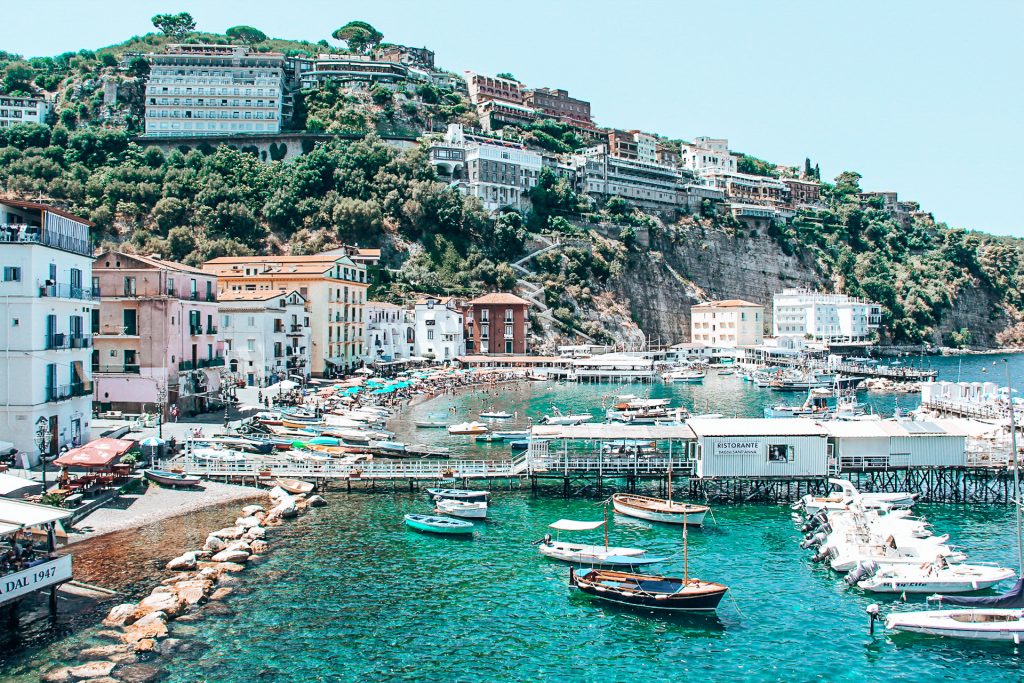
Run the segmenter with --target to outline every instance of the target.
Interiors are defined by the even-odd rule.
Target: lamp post
[[[46,452],[49,448],[50,436],[48,421],[45,417],[40,416],[36,423],[35,443],[40,453],[41,466],[42,470],[42,484],[43,494],[45,494],[47,489],[46,480],[46,469],[47,463],[45,458]]]

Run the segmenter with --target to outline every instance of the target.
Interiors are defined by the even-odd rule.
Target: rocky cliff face
[[[948,334],[965,328],[971,331],[971,346],[980,347],[999,347],[996,337],[999,333],[1012,326],[1014,322],[1007,310],[999,305],[999,298],[995,293],[979,284],[961,287],[954,296],[952,307],[948,310],[943,312],[936,333],[935,344],[941,344]]]
[[[767,331],[771,325],[771,302],[773,293],[787,287],[831,288],[831,284],[820,265],[808,254],[785,255],[776,241],[760,232],[746,229],[733,232],[692,225],[673,228],[673,232],[651,237],[650,248],[630,255],[628,265],[614,283],[616,292],[627,301],[633,318],[645,333],[666,343],[688,340],[690,335],[690,306],[703,301],[718,299],[739,298],[765,304]]]

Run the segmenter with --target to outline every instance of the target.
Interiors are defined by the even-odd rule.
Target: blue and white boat
[[[411,528],[429,533],[448,534],[471,534],[475,526],[470,522],[448,517],[420,514],[406,514],[404,518],[405,524]]]

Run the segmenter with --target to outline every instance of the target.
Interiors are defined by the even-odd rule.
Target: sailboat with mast
[[[930,601],[961,607],[966,609],[932,610],[894,612],[888,615],[885,621],[886,628],[894,631],[963,639],[991,641],[1009,641],[1019,645],[1024,638],[1024,544],[1022,540],[1022,515],[1020,495],[1019,463],[1017,455],[1016,426],[1012,409],[1009,421],[1012,465],[1014,474],[1014,502],[1016,514],[1018,577],[1014,586],[1006,593],[996,596],[969,596],[937,595],[929,597]],[[1011,387],[1008,363],[1004,360],[1006,367],[1007,388]]]
[[[698,526],[702,526],[706,515],[710,509],[709,506],[673,501],[672,496],[672,467],[670,461],[668,469],[668,499],[663,499],[641,495],[622,493],[617,493],[612,496],[612,502],[614,510],[621,514],[645,520],[665,523]]]
[[[548,533],[538,544],[540,553],[549,558],[584,566],[604,568],[624,567],[629,568],[661,562],[667,558],[659,557],[647,557],[645,549],[610,546],[607,518],[607,506],[604,507],[604,519],[600,521],[580,521],[561,519],[548,526],[557,532],[566,531],[586,531],[604,527],[604,545],[591,545],[566,542],[557,538],[553,539]]]
[[[714,612],[728,590],[726,585],[689,577],[687,527],[684,519],[683,526],[683,550],[684,570],[682,578],[657,575],[641,574],[595,568],[579,573],[571,568],[569,581],[571,586],[599,600],[632,607],[662,611],[683,612]]]

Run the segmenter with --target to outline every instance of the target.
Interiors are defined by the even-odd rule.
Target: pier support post
[[[57,594],[58,585],[55,585],[50,588],[49,595],[49,612],[51,617],[54,618],[57,616],[58,609]]]

